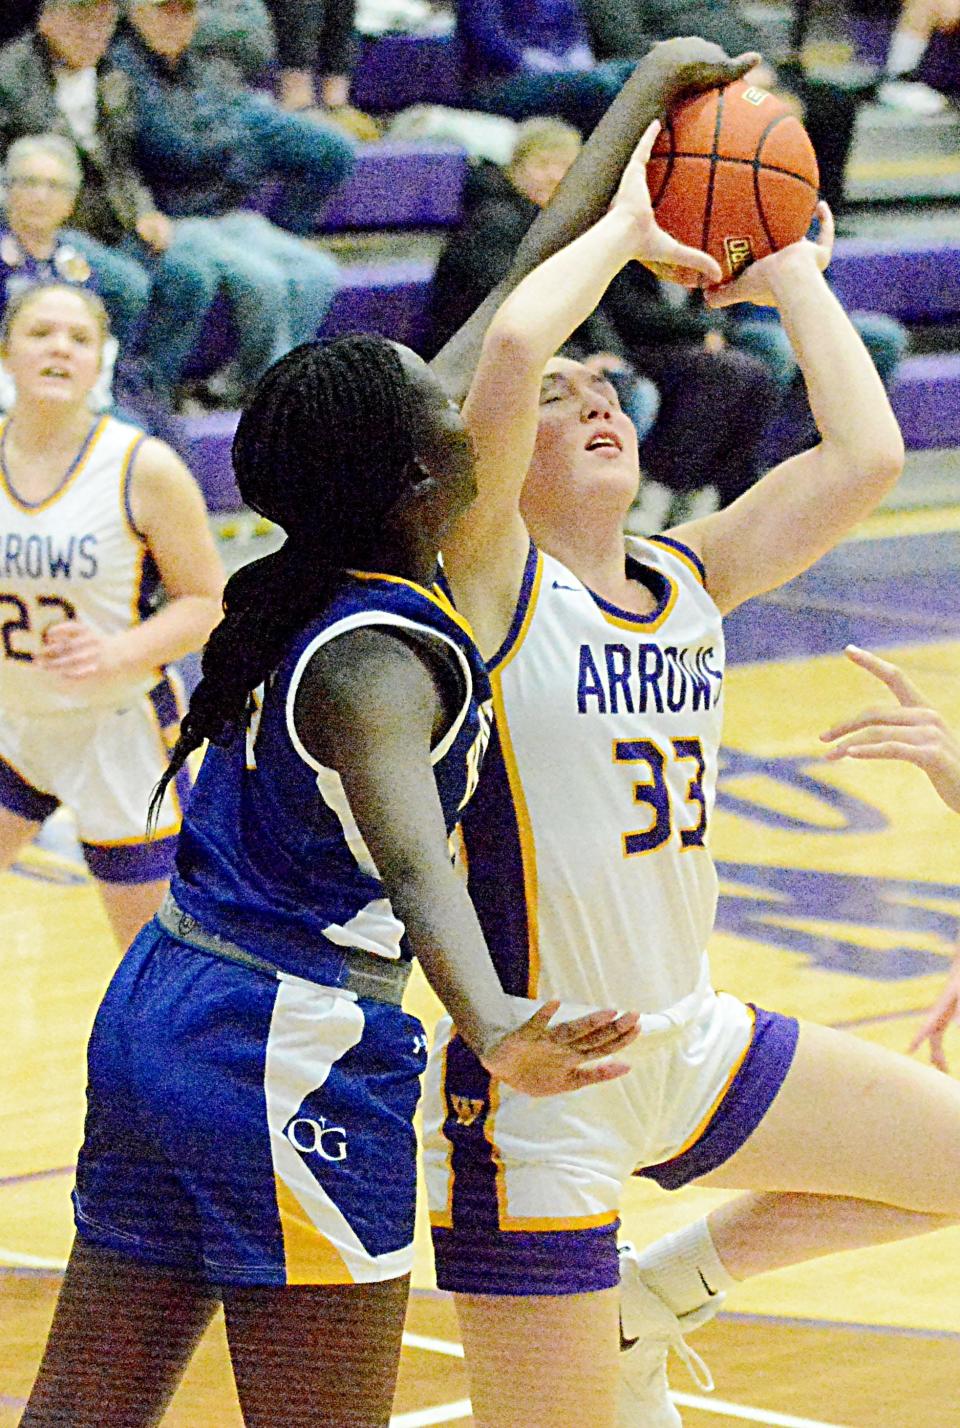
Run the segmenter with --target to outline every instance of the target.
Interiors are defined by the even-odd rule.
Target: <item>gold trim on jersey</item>
[[[469,637],[472,642],[476,643],[473,631],[466,619],[461,615],[440,587],[436,586],[429,589],[407,578],[380,572],[369,572],[349,569],[345,572],[355,579],[369,581],[381,581],[403,585],[417,592],[439,608],[449,618]]]
[[[495,662],[488,665],[488,672],[491,678],[495,670],[499,674],[518,653],[528,634],[540,593],[544,564],[543,554],[538,548],[536,558],[536,567],[523,617],[515,638],[509,644],[505,653]]]
[[[443,1132],[443,1122],[440,1124],[440,1136],[444,1143],[445,1149],[447,1196],[445,1208],[441,1211],[430,1212],[429,1220],[432,1227],[450,1229],[454,1228],[453,1215],[453,1201],[455,1172],[453,1164],[453,1143]],[[447,1102],[447,1093],[446,1089],[448,1052],[451,1040],[456,1034],[456,1027],[451,1027],[450,1036],[443,1048],[441,1055],[440,1088],[441,1105],[445,1110]]]
[[[146,439],[144,433],[138,432],[124,453],[120,467],[120,507],[123,514],[124,524],[127,530],[141,546],[146,544],[146,536],[134,524],[128,481],[131,476],[132,461],[141,444]]]
[[[676,1152],[661,1164],[669,1164],[690,1150],[705,1134],[723,1102],[742,1066],[753,1044],[756,1028],[756,1012],[752,1006],[747,1006],[751,1019],[751,1033],[744,1048],[731,1067],[723,1086],[707,1112],[695,1129]]]
[[[538,914],[538,885],[535,842],[516,757],[511,740],[502,687],[502,666],[489,672],[493,698],[495,727],[497,731],[520,843],[524,899],[526,908],[528,955],[527,996],[535,996],[539,981],[540,965]]]
[[[682,547],[681,543],[655,536],[639,538],[654,544],[683,563],[691,571],[700,586],[706,589],[704,574]]]
[[[5,493],[18,510],[28,515],[36,515],[50,508],[73,486],[87,465],[93,451],[109,422],[108,416],[102,416],[91,428],[71,466],[64,475],[59,486],[44,500],[35,504],[24,501],[12,487],[6,467],[5,461],[0,460],[0,482]],[[9,418],[0,424],[0,441],[5,436],[9,423]]]

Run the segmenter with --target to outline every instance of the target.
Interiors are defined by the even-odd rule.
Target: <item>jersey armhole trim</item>
[[[684,563],[692,572],[701,584],[706,586],[706,572],[704,564],[698,555],[688,546],[674,538],[661,535],[645,537],[650,542],[667,547],[669,551]]]
[[[468,660],[455,641],[436,630],[401,616],[378,612],[350,615],[313,638],[299,657],[290,681],[285,700],[285,723],[291,743],[300,759],[315,772],[336,774],[336,770],[319,762],[305,747],[296,728],[295,717],[296,696],[305,670],[316,651],[333,639],[359,628],[393,627],[445,644],[455,653],[464,682],[464,695],[462,703],[440,740],[431,750],[431,764],[436,765],[452,747],[467,715],[473,692],[473,678]]]
[[[131,534],[142,544],[146,544],[147,537],[135,524],[130,497],[130,490],[136,456],[146,439],[146,433],[138,433],[127,448],[122,460],[120,477],[122,498],[121,503],[127,525]]]
[[[531,539],[522,578],[520,590],[509,630],[503,643],[487,663],[489,670],[500,672],[518,652],[528,632],[538,599],[543,569],[543,559],[540,551]]]

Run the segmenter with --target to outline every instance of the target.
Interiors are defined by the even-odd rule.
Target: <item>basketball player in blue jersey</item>
[[[189,779],[185,770],[175,782],[161,810],[157,840],[146,840],[144,810],[151,790],[165,769],[181,711],[179,679],[167,665],[201,646],[219,617],[222,572],[197,484],[173,450],[131,425],[92,413],[87,400],[98,379],[108,326],[100,299],[73,286],[47,285],[25,290],[7,308],[0,346],[5,365],[16,384],[16,402],[0,429],[0,868],[7,868],[49,815],[63,803],[75,813],[82,849],[121,947],[153,916],[165,888]],[[161,586],[168,599],[161,609],[154,608]]]
[[[455,1291],[469,1364],[475,1421],[484,1428],[568,1428],[569,1423],[663,1428],[680,1420],[666,1393],[666,1347],[711,1314],[732,1281],[821,1254],[925,1232],[960,1216],[960,1087],[929,1069],[855,1039],[750,1007],[711,988],[705,955],[716,903],[716,877],[707,848],[716,782],[723,684],[722,614],[807,568],[875,506],[901,473],[903,440],[864,347],[821,276],[832,250],[832,218],[821,205],[819,241],[798,243],[753,265],[734,285],[709,293],[711,304],[747,301],[778,306],[807,384],[820,444],[776,468],[729,509],[650,541],[623,540],[623,523],[638,483],[637,440],[610,387],[580,364],[552,356],[587,317],[616,273],[631,259],[719,278],[708,257],[679,250],[655,225],[644,176],[654,125],[630,162],[609,212],[520,283],[494,317],[463,413],[477,449],[478,500],[444,542],[445,569],[458,607],[471,620],[492,675],[496,733],[479,793],[463,821],[471,893],[504,985],[513,992],[640,1008],[642,1034],[631,1050],[632,1077],[542,1106],[494,1081],[449,1026],[440,1032],[428,1075],[424,1145],[439,1286]],[[622,1184],[634,1172],[672,1189],[691,1182],[749,1191],[671,1241],[618,1263],[616,1232]],[[618,1409],[618,1315],[622,1272],[625,1395]]]
[[[399,1006],[414,954],[482,1065],[503,1082],[535,1097],[611,1079],[627,1068],[608,1058],[635,1037],[635,1017],[602,1011],[550,1028],[555,1001],[540,1008],[504,994],[449,848],[452,833],[475,787],[491,724],[485,667],[467,626],[433,582],[441,537],[474,496],[473,456],[460,415],[418,357],[379,338],[357,337],[299,347],[268,371],[238,426],[233,455],[244,501],[288,532],[283,548],[235,573],[155,805],[192,750],[211,741],[184,822],[168,898],[128,951],[99,1010],[89,1049],[88,1111],[74,1197],[77,1235],[41,1369],[22,1424],[126,1428],[157,1423],[217,1303],[221,1301],[243,1417],[250,1428],[385,1426],[392,1401],[413,1250],[416,1148],[412,1122],[427,1051],[422,1025]]]

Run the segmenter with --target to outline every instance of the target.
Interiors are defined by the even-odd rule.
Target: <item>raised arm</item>
[[[823,277],[833,246],[833,221],[826,204],[820,204],[821,235],[816,244],[805,239],[755,263],[735,282],[707,295],[712,307],[747,301],[778,308],[800,368],[821,440],[815,447],[775,467],[726,510],[672,532],[699,553],[705,565],[707,587],[722,611],[729,611],[752,596],[781,585],[812,565],[872,510],[901,476],[904,452],[902,437],[880,378],[857,332]]]
[[[472,623],[483,651],[488,655],[501,643],[511,622],[529,543],[520,512],[520,496],[536,440],[541,381],[546,363],[595,308],[611,280],[632,259],[668,265],[717,282],[721,270],[710,256],[679,244],[656,225],[646,181],[646,164],[660,126],[657,120],[649,126],[626,167],[611,207],[593,226],[530,273],[501,306],[487,330],[480,361],[463,410],[476,453],[477,499],[444,542],[445,569],[458,602]]]
[[[390,632],[362,628],[321,647],[309,665],[296,697],[294,716],[299,737],[317,761],[337,770],[358,828],[428,980],[454,1020],[462,1036],[493,1074],[531,1095],[548,1094],[612,1078],[627,1071],[624,1063],[587,1064],[617,1051],[634,1039],[637,1017],[602,1011],[547,1030],[556,1002],[535,1011],[530,1003],[508,996],[502,989],[466,888],[452,865],[429,751],[443,732],[441,688],[422,656]]]
[[[684,94],[733,82],[756,64],[760,57],[753,52],[731,60],[718,46],[696,37],[672,39],[652,46],[588,140],[548,207],[539,215],[522,242],[507,276],[430,364],[456,401],[464,400],[481,352],[484,334],[504,298],[541,263],[577,238],[606,212],[633,151],[653,120],[664,116],[669,107]]]

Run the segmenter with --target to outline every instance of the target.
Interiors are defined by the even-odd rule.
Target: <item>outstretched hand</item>
[[[664,66],[667,101],[671,105],[684,95],[724,86],[742,78],[762,60],[759,53],[750,51],[731,59],[720,46],[696,36],[673,37],[653,45],[648,53],[647,61]]]
[[[821,272],[825,271],[831,260],[835,236],[835,226],[832,213],[827,203],[822,200],[817,206],[814,216],[819,220],[819,233],[815,240],[804,238],[754,262],[735,280],[706,291],[706,303],[712,308],[720,308],[743,302],[764,306],[778,306],[778,299],[770,280],[778,271],[794,262],[798,254],[810,254]]]
[[[914,764],[926,774],[943,802],[955,812],[960,813],[960,743],[938,711],[934,709],[898,666],[852,644],[844,650],[847,658],[880,681],[896,697],[897,705],[864,710],[855,717],[842,721],[820,735],[822,741],[834,745],[824,756],[831,762],[846,757],[857,759],[897,759]]]
[[[662,127],[657,119],[646,130],[626,167],[611,205],[611,211],[622,211],[629,215],[634,225],[636,236],[635,259],[653,268],[661,275],[686,285],[698,285],[703,282],[719,283],[722,273],[719,265],[710,255],[680,243],[657,224],[650,195],[646,171],[651,152]]]
[[[639,1035],[638,1013],[619,1014],[611,1009],[594,1011],[584,1016],[551,1026],[551,1020],[561,1004],[556,999],[543,1005],[520,1027],[505,1037],[481,1057],[482,1063],[490,1073],[519,1091],[535,1097],[547,1096],[618,1078],[630,1070],[626,1063],[604,1060],[601,1065],[590,1064],[621,1051]]]

